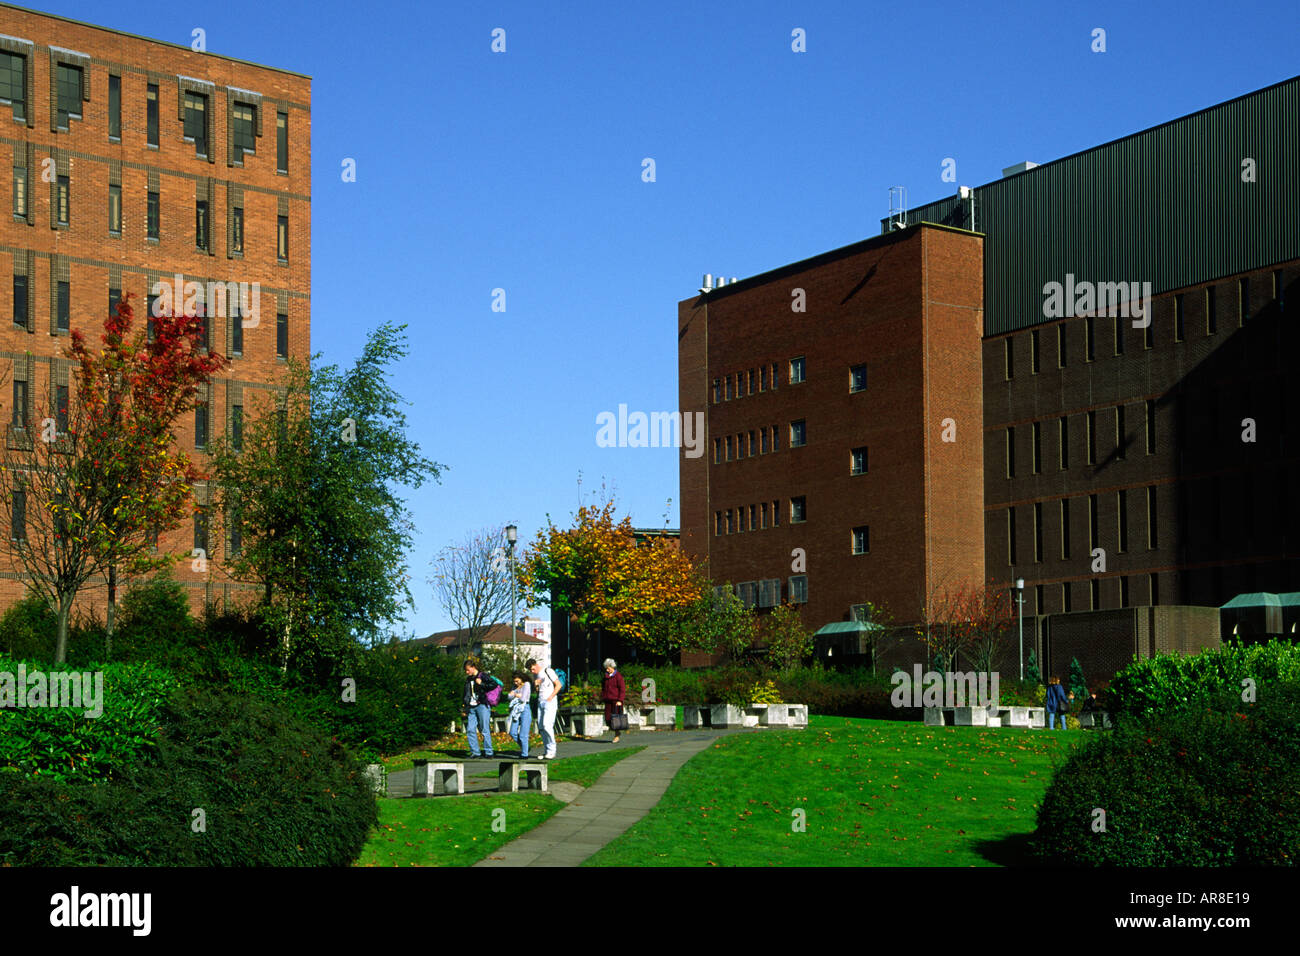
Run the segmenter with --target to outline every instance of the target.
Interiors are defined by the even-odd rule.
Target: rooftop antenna
[[[898,185],[890,187],[889,193],[890,197],[890,209],[889,213],[890,231],[906,228],[907,200],[907,191],[905,186]]]

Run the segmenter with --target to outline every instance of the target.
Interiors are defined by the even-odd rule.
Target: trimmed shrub
[[[49,778],[0,773],[0,865],[79,866],[144,865],[177,866],[344,866],[354,861],[378,815],[375,800],[359,764],[338,745],[276,707],[246,696],[211,689],[199,694],[192,688],[173,696],[165,710],[158,747],[148,760],[131,772],[99,783],[81,778],[61,784]],[[199,829],[195,810],[203,810],[204,829]]]
[[[1130,719],[1112,733],[1091,737],[1056,773],[1040,807],[1033,842],[1036,853],[1052,862],[1085,866],[1294,865],[1300,860],[1300,729],[1294,717],[1300,707],[1300,684],[1276,684],[1253,705],[1243,704],[1233,691],[1161,715],[1160,723]],[[1104,833],[1093,830],[1096,808],[1106,812]]]
[[[57,634],[57,616],[42,597],[30,591],[22,600],[10,606],[0,618],[0,657],[16,660],[53,660]]]

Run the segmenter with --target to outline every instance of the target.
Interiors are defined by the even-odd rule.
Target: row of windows
[[[1112,456],[1115,460],[1125,460],[1128,446],[1125,405],[1119,405],[1114,407],[1114,450]],[[1098,414],[1095,410],[1084,413],[1086,464],[1095,465],[1098,459]],[[1044,472],[1043,443],[1044,422],[1032,422],[1030,426],[1031,474],[1038,475]],[[1061,416],[1056,423],[1059,471],[1070,468],[1069,416]],[[1156,447],[1156,408],[1154,400],[1146,400],[1144,406],[1146,455],[1154,454]],[[1016,425],[1005,428],[1006,448],[1006,476],[1013,479],[1016,475]]]
[[[782,581],[778,578],[739,583],[732,589],[747,609],[777,607],[781,602]],[[808,597],[807,575],[795,575],[788,578],[788,604],[807,603]],[[714,587],[714,596],[722,596],[729,590],[726,586]]]
[[[58,130],[68,131],[72,119],[82,120],[83,94],[87,80],[83,67],[58,62],[55,77],[57,121]],[[26,121],[26,55],[0,51],[0,101],[11,105],[15,120]],[[209,95],[187,90],[183,95],[183,140],[194,144],[197,157],[207,159],[210,109]],[[233,163],[242,165],[244,154],[254,154],[258,108],[255,104],[236,100],[231,107]],[[113,142],[121,142],[122,92],[120,75],[110,74],[108,78],[108,139]],[[146,146],[159,147],[159,84],[149,83],[146,90]],[[288,173],[288,116],[286,112],[276,111],[276,168],[279,173]]]
[[[713,404],[764,392],[769,389],[776,390],[778,382],[778,363],[773,363],[769,366],[765,366],[713,380]],[[849,391],[853,393],[865,390],[867,383],[867,365],[861,364],[849,367]],[[789,383],[793,385],[806,382],[806,362],[804,357],[797,357],[789,361]]]
[[[13,325],[27,330],[31,318],[29,279],[27,275],[14,275],[13,280]],[[57,281],[55,299],[52,305],[57,333],[68,333],[70,326],[70,281]],[[243,355],[243,325],[239,297],[232,297],[227,304],[231,328],[230,356]],[[287,360],[289,354],[288,314],[278,313],[276,317],[276,357]],[[147,339],[152,342],[155,295],[146,295]],[[202,322],[201,344],[204,349],[210,347],[208,317],[201,305],[197,311]],[[108,315],[115,315],[122,295],[120,288],[110,288],[108,296]]]
[[[206,252],[210,251],[211,235],[211,220],[208,200],[195,200],[195,244],[197,249]],[[14,167],[13,195],[15,219],[27,219],[29,210],[28,170],[24,167]],[[108,196],[107,219],[108,233],[116,238],[123,234],[122,186],[118,184],[110,184]],[[56,185],[55,220],[60,227],[70,226],[70,183],[68,175],[58,175]],[[149,189],[146,198],[146,238],[153,240],[160,240],[160,193]],[[234,206],[231,215],[231,248],[234,253],[244,254],[244,210],[242,206]],[[277,216],[277,257],[280,262],[287,262],[289,257],[289,216]]]
[[[1073,592],[1076,585],[1080,585],[1084,582],[1061,582],[1060,587],[1062,613],[1070,613],[1074,611]],[[1101,579],[1093,578],[1088,583],[1088,594],[1089,600],[1087,610],[1102,610],[1101,589]],[[1126,608],[1132,605],[1131,576],[1121,574],[1118,578],[1120,588],[1119,607]],[[1159,605],[1159,575],[1153,572],[1146,575],[1149,599],[1146,604]],[[1046,609],[1046,585],[1037,584],[1034,591],[1035,603],[1032,613],[1041,615],[1048,613]]]
[[[1110,319],[1113,356],[1124,355],[1127,331],[1134,319],[1113,315]],[[1218,330],[1216,287],[1212,285],[1203,290],[1206,337],[1213,336]],[[1250,276],[1237,279],[1237,326],[1243,326],[1250,316]],[[1186,341],[1187,328],[1185,304],[1187,294],[1179,293],[1174,298],[1173,342]],[[1097,358],[1097,317],[1085,317],[1084,322],[1084,361],[1091,362]],[[1066,368],[1068,364],[1068,322],[1056,325],[1057,368]],[[1041,371],[1040,351],[1041,329],[1032,329],[1029,334],[1030,367],[1032,375]],[[1016,335],[1004,337],[1004,377],[1008,380],[1014,378]],[[1154,349],[1156,338],[1156,324],[1149,312],[1150,321],[1142,331],[1144,349]],[[1282,304],[1282,270],[1275,270],[1271,275],[1272,298]]]
[[[1095,549],[1108,547],[1101,543],[1098,494],[1090,494],[1085,498],[1061,498],[1057,503],[1058,530],[1061,560],[1068,560],[1072,558],[1071,525],[1072,501],[1081,503],[1086,501],[1089,559]],[[1115,514],[1116,526],[1115,549],[1118,554],[1129,551],[1129,489],[1121,489],[1115,493],[1116,507]],[[1156,550],[1159,546],[1158,509],[1157,486],[1145,487],[1147,550]],[[1036,502],[1032,506],[1033,536],[1033,561],[1040,564],[1044,559],[1044,539],[1045,513],[1052,503]],[[1018,565],[1017,506],[1007,508],[1007,544],[1008,564]]]

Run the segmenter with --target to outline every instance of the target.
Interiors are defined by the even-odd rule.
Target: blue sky
[[[958,184],[982,185],[1019,160],[1049,161],[1289,78],[1299,72],[1300,5],[1289,2],[1226,5],[1195,2],[1056,4],[870,3],[353,3],[230,0],[219,4],[48,2],[40,10],[187,46],[195,26],[205,29],[209,51],[313,76],[313,348],[340,366],[352,363],[370,329],[386,318],[407,323],[412,356],[396,371],[395,386],[410,402],[410,433],[428,457],[449,466],[441,481],[408,495],[417,531],[409,563],[416,608],[403,629],[422,634],[450,626],[424,581],[434,553],[473,530],[514,521],[526,541],[551,517],[564,523],[586,492],[608,483],[637,526],[677,525],[678,467],[673,449],[596,447],[596,415],[625,405],[648,412],[676,408],[676,302],[696,292],[703,272],[743,277],[878,234],[892,184],[905,184],[913,207],[956,191],[940,179],[944,158],[956,159]],[[356,159],[357,182],[341,182],[342,159]],[[1106,53],[1091,52],[1093,29],[1106,30]],[[490,51],[495,28],[505,29],[506,52]],[[806,53],[790,49],[795,28],[806,31]],[[495,288],[505,289],[505,312],[491,311]],[[646,157],[655,160],[655,182],[641,179]]]

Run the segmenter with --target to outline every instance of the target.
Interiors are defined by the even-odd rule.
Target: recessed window
[[[865,554],[869,552],[869,526],[860,526],[852,529],[852,553],[856,555]]]
[[[765,454],[769,451],[768,440],[768,432],[766,428],[762,428],[759,430],[760,440],[760,453]]]
[[[147,114],[147,145],[156,148],[159,144],[159,105],[158,101],[159,87],[155,84],[148,84],[146,100]]]
[[[151,190],[147,195],[147,238],[157,240],[159,236],[159,193]]]
[[[111,317],[116,316],[118,307],[121,300],[121,288],[109,288],[108,315]]]
[[[241,164],[243,153],[255,154],[256,107],[245,103],[235,102],[232,109],[234,161]]]
[[[1005,431],[1006,453],[1006,477],[1011,478],[1015,477],[1015,467],[1016,463],[1015,446],[1014,426],[1008,426]]]
[[[1089,551],[1092,552],[1098,547],[1099,535],[1099,519],[1098,498],[1096,494],[1091,494],[1088,499],[1089,533]]]
[[[242,207],[232,207],[232,252],[243,254],[244,249],[244,211]]]
[[[114,140],[120,140],[121,130],[121,79],[119,75],[110,74],[108,80],[108,136]]]
[[[26,218],[28,210],[28,170],[24,167],[14,167],[13,214],[15,218]]]
[[[1016,517],[1016,508],[1013,506],[1008,508],[1007,515],[1008,563],[1013,566],[1017,564],[1017,540]]]
[[[1041,439],[1041,428],[1040,423],[1034,422],[1031,427],[1032,449],[1032,470],[1033,474],[1040,474],[1042,470]]]
[[[1068,416],[1061,416],[1058,422],[1059,444],[1059,466],[1061,470],[1067,470],[1069,466],[1069,439]]]
[[[715,536],[719,536],[722,534],[723,526],[722,511],[715,511]]]
[[[1034,561],[1039,564],[1043,559],[1043,514],[1041,501],[1034,504]]]
[[[14,120],[25,120],[25,102],[26,98],[25,79],[26,59],[25,55],[5,52],[0,52],[0,101],[12,106]]]
[[[195,409],[195,448],[200,449],[206,448],[208,442],[209,409],[206,403],[200,402]]]
[[[289,352],[289,335],[288,318],[287,314],[279,313],[276,318],[276,327],[277,357],[283,359],[287,359]]]
[[[56,388],[56,427],[59,434],[66,434],[69,426],[69,386],[59,384]]]
[[[803,447],[806,443],[806,423],[803,419],[791,423],[790,428],[790,447]]]
[[[732,534],[734,530],[734,513],[732,509],[728,509],[726,513],[726,534]]]
[[[805,381],[805,359],[802,357],[791,359],[789,364],[790,374],[789,380],[791,384],[801,383]]]
[[[1090,582],[1090,610],[1097,610],[1101,608],[1100,589],[1100,581],[1094,578]]]
[[[867,386],[867,367],[864,363],[850,367],[850,392],[855,393],[865,390]]]
[[[194,541],[193,546],[196,551],[201,551],[204,556],[210,556],[209,545],[209,528],[208,513],[206,508],[197,508],[194,517]]]
[[[791,523],[798,523],[806,521],[806,498],[802,496],[790,498]]]
[[[65,226],[69,224],[70,208],[70,184],[69,177],[65,175],[58,175],[57,180],[57,215],[59,225]]]
[[[146,341],[150,343],[154,342],[155,332],[155,320],[159,313],[159,309],[157,304],[159,300],[159,296],[151,293],[146,296],[146,328],[147,330]]]
[[[1126,434],[1125,415],[1124,406],[1121,405],[1116,407],[1116,460],[1123,460],[1125,459]]]
[[[1155,400],[1147,400],[1145,404],[1146,418],[1146,450],[1147,454],[1153,454],[1155,450],[1156,435]]]
[[[242,405],[231,405],[230,414],[231,414],[230,433],[231,446],[236,451],[242,451],[243,421],[243,410]]]
[[[287,262],[289,255],[289,237],[288,216],[279,216],[277,220],[277,248],[279,261]]]
[[[288,145],[287,114],[283,112],[277,112],[277,172],[288,173]]]
[[[207,120],[208,98],[206,94],[200,94],[186,91],[183,96],[184,112],[183,136],[187,142],[194,142],[196,155],[201,158],[207,158]]]
[[[68,130],[70,118],[81,119],[82,87],[82,68],[59,63],[56,72],[58,126],[60,130]]]
[[[1070,556],[1070,514],[1069,499],[1063,497],[1060,502],[1060,526],[1061,556],[1062,560],[1068,560]]]
[[[852,449],[851,454],[851,475],[859,475],[867,473],[868,467],[868,448],[864,446]]]
[[[1070,582],[1064,582],[1062,585],[1062,609],[1064,613],[1072,613],[1072,591]]]
[[[720,379],[715,378],[713,381],[713,403],[716,404],[720,403],[722,399],[722,385]]]
[[[1116,315],[1113,319],[1113,351],[1116,356],[1124,354],[1124,331],[1128,319]]]
[[[768,504],[765,502],[760,505],[761,511],[761,528],[765,530],[768,526]]]
[[[25,328],[28,324],[28,277],[24,275],[14,275],[13,280],[13,322],[15,326]]]
[[[789,602],[792,604],[805,604],[808,600],[808,588],[806,575],[797,575],[789,577]]]
[[[773,452],[779,451],[779,435],[776,426],[771,426],[771,444]]]
[[[771,390],[777,390],[778,386],[778,368],[777,363],[772,363],[771,368]]]
[[[733,450],[733,436],[728,435],[726,438],[726,459],[728,462],[732,461],[734,457]]]
[[[1117,519],[1118,541],[1118,552],[1123,553],[1128,551],[1128,519],[1126,490],[1121,489],[1117,493]]]
[[[207,252],[209,246],[209,209],[207,200],[196,200],[195,235],[196,248]]]
[[[1096,415],[1095,411],[1090,411],[1086,413],[1086,434],[1087,464],[1096,464]]]
[[[750,369],[747,373],[747,394],[751,395],[755,394],[754,370]]]
[[[240,301],[238,296],[233,296],[228,303],[229,325],[231,332],[231,355],[236,356],[242,356],[244,342],[242,316],[240,310]]]
[[[753,457],[758,454],[758,445],[756,432],[752,429],[749,433],[748,448],[748,453],[749,457]]]
[[[780,526],[780,507],[778,501],[772,501],[772,525],[774,528]]]
[[[122,211],[121,207],[122,197],[120,185],[109,185],[109,205],[108,214],[109,218],[108,227],[111,235],[120,235],[122,228]]]
[[[1011,380],[1014,376],[1014,338],[1009,336],[1004,339],[1004,376],[1006,380]]]
[[[26,502],[25,489],[20,487],[14,489],[12,495],[11,526],[11,540],[22,541],[26,539],[25,530],[25,520]]]
[[[765,392],[767,387],[767,367],[763,366],[759,368],[759,389],[760,393]]]
[[[230,532],[230,546],[229,553],[232,558],[239,555],[242,550],[242,518],[237,506],[232,505],[228,513],[228,517]]]
[[[70,325],[70,284],[66,281],[58,281],[57,286],[57,312],[56,327],[59,332],[68,332]]]
[[[1157,500],[1157,491],[1156,486],[1147,486],[1147,521],[1148,549],[1154,549],[1158,547]],[[1155,599],[1153,595],[1153,604]]]

